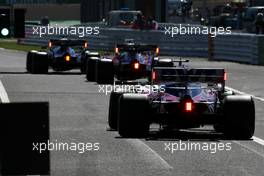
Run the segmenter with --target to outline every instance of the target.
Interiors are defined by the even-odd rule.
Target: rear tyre
[[[80,70],[82,74],[83,72],[85,75],[87,68],[87,60],[91,57],[100,57],[99,53],[95,52],[85,51],[85,52],[82,57],[81,60],[81,66]]]
[[[97,79],[95,79],[96,63],[98,62],[99,58],[100,57],[91,57],[87,60],[86,73],[86,77],[87,81],[94,81]]]
[[[171,59],[160,59],[156,62],[156,66],[159,67],[173,67],[174,65]]]
[[[244,139],[245,140],[249,139],[253,136],[255,129],[255,109],[254,102],[252,98],[252,97],[245,95],[233,95],[229,96],[226,96],[224,102],[224,126],[223,130],[225,135],[230,138],[240,139]]]
[[[118,122],[118,118],[119,104],[119,100],[122,94],[121,92],[111,92],[109,104],[108,121],[108,123],[109,127],[113,130],[117,130]]]
[[[217,124],[213,125],[214,130],[219,133],[222,133],[223,131],[223,125],[221,124]]]
[[[32,50],[28,52],[27,55],[26,64],[26,68],[27,72],[31,73],[32,71],[32,59],[37,52],[36,50]]]
[[[147,73],[147,79],[150,84],[152,80],[152,72],[151,71]]]
[[[114,80],[113,68],[113,64],[111,59],[102,59],[97,62],[96,73],[96,80],[98,84],[113,84]]]
[[[85,74],[86,72],[87,63],[88,57],[88,53],[90,52],[87,51],[82,55],[81,60],[81,66],[80,70],[82,74]]]
[[[48,73],[49,64],[49,60],[48,55],[46,52],[37,52],[32,59],[32,74],[44,74]]]
[[[150,105],[146,95],[140,94],[122,94],[120,98],[119,110],[118,121],[118,131],[121,137],[146,137],[149,131],[150,122],[149,118],[150,114]]]

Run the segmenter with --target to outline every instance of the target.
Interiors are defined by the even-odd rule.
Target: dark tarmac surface
[[[118,176],[133,175],[175,175],[179,176],[183,175],[192,176],[202,175],[207,176],[221,175],[244,176],[264,176],[264,145],[263,141],[256,142],[256,139],[264,139],[264,67],[225,62],[209,62],[203,59],[192,59],[190,65],[201,67],[222,67],[226,69],[228,73],[228,77],[227,86],[235,89],[258,97],[259,99],[255,100],[256,112],[256,131],[254,140],[244,141],[232,141],[223,139],[221,135],[210,131],[211,127],[182,131],[178,133],[168,135],[164,135],[156,130],[156,126],[152,126],[151,136],[146,139],[130,139],[120,138],[117,132],[112,131],[108,131],[107,119],[109,95],[106,95],[99,91],[98,85],[92,82],[87,82],[84,75],[79,74],[79,70],[75,70],[63,73],[56,73],[51,71],[46,75],[32,75],[25,72],[26,53],[0,50],[0,78],[11,102],[36,101],[50,101],[50,125],[51,141],[83,143],[93,143],[92,149],[83,153],[80,151],[51,151],[51,175],[89,176],[112,175]],[[206,150],[168,150],[167,146],[187,145],[192,143],[203,146],[206,145],[210,147]],[[215,150],[215,145],[223,145],[224,150]]]

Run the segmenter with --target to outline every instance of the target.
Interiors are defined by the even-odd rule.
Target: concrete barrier
[[[112,29],[106,28],[100,28],[100,35],[87,35],[81,39],[87,39],[91,49],[100,50],[105,50],[112,51],[117,43],[122,43],[126,39],[133,39],[137,42],[149,44],[157,44],[161,50],[161,54],[185,57],[208,57],[208,36],[204,35],[176,35],[172,37],[168,35],[165,35],[164,31],[138,31],[130,29],[110,28]],[[22,44],[35,44],[42,45],[50,39],[57,38],[61,38],[63,35],[45,35],[41,37],[37,35],[33,35],[33,30],[31,25],[26,28],[26,35],[25,39],[19,39],[18,42]],[[69,38],[80,38],[76,35],[66,36]]]
[[[216,60],[231,61],[250,64],[264,65],[264,35],[234,33],[225,35],[217,35],[215,38],[210,35],[182,35],[178,34],[173,37],[169,35],[165,35],[165,31],[160,30],[146,31],[139,31],[130,29],[110,28],[100,28],[100,35],[87,35],[81,39],[87,39],[89,44],[89,49],[100,50],[113,51],[116,43],[122,43],[126,39],[133,39],[137,42],[149,44],[157,44],[160,48],[161,55],[169,55],[177,57],[200,57],[207,58],[210,60]],[[38,35],[33,35],[33,31],[32,26],[26,26],[26,38],[17,41],[22,44],[46,45],[49,39],[59,38],[63,35],[44,35],[41,39]],[[80,38],[76,35],[66,36],[74,39]]]
[[[213,60],[218,60],[231,61],[243,63],[254,64],[262,64],[261,62],[262,58],[261,60],[260,50],[261,44],[260,40],[261,36],[253,34],[246,34],[234,33],[231,35],[218,35],[217,37],[213,38],[213,48],[214,46],[213,55]]]

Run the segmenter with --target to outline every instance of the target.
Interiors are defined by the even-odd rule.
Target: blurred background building
[[[192,0],[193,2],[193,8],[201,8],[199,9],[207,8],[211,10],[218,6],[222,6],[226,4],[241,4],[247,6],[264,6],[264,0]]]
[[[26,10],[25,19],[31,21],[35,20],[39,20],[44,16],[48,16],[53,20],[66,20],[64,19],[73,20],[79,20],[80,18],[80,0],[0,0],[0,7],[4,8],[8,6],[12,6],[15,9],[24,9]]]
[[[167,2],[164,0],[87,0],[81,0],[82,16],[82,21],[99,21],[107,17],[108,12],[112,10],[126,9],[129,10],[138,10],[142,11],[145,16],[151,16],[157,20],[157,21],[164,22],[166,21],[166,6]]]
[[[83,22],[87,22],[100,21],[105,18],[106,18],[109,11],[114,10],[126,9],[133,10],[140,10],[147,16],[151,16],[155,18],[159,21],[166,21],[166,1],[162,0],[0,0],[0,6],[13,4],[15,8],[21,8],[26,9],[26,20],[35,20],[39,19],[44,16],[49,16],[50,19],[55,20],[80,20]]]
[[[128,9],[131,10],[138,10],[142,11],[143,15],[153,17],[156,21],[161,22],[171,22],[175,21],[175,16],[181,18],[188,15],[190,10],[195,10],[201,16],[207,16],[209,11],[211,14],[215,8],[229,4],[241,4],[244,6],[264,6],[264,0],[0,0],[0,8],[4,8],[8,5],[12,5],[14,8],[21,9],[26,9],[26,13],[25,20],[38,20],[44,16],[48,16],[52,20],[79,20],[83,22],[91,22],[100,21],[107,18],[108,12],[112,10]]]

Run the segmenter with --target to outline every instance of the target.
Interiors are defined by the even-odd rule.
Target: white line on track
[[[260,138],[253,136],[252,138],[254,142],[256,142],[264,146],[264,140]]]
[[[162,157],[147,145],[143,142],[138,139],[128,139],[127,141],[136,148],[136,150],[144,152],[141,154],[146,157],[146,161],[150,162],[155,165],[156,168],[161,167],[164,169],[173,169],[173,167],[168,164]],[[8,103],[10,102],[6,91],[3,85],[1,79],[0,82],[0,98],[2,101],[2,103]]]
[[[9,103],[10,101],[8,97],[7,93],[3,85],[1,79],[0,81],[0,98],[3,104],[4,103]]]
[[[157,158],[160,162],[159,164],[165,168],[170,169],[174,168],[168,164],[162,157],[147,145],[143,142],[137,139],[128,139],[127,141],[135,146],[136,148],[141,149],[146,149],[145,151],[147,155],[145,156],[152,158],[151,161],[158,161],[156,160]],[[10,101],[7,93],[5,89],[1,80],[0,81],[0,98],[3,104],[4,103],[9,103]],[[235,92],[239,94],[246,94],[251,96],[255,99],[264,102],[264,99],[259,97],[254,96],[238,90],[226,86],[226,88]],[[252,137],[253,141],[264,146],[264,140],[260,138],[254,136]]]
[[[244,144],[240,141],[232,141],[235,143],[238,145],[239,145],[244,148],[245,148],[250,151],[264,158],[264,154],[263,153],[258,151],[259,150],[253,149],[253,148],[248,146]]]
[[[127,139],[127,142],[133,146],[136,150],[144,156],[144,160],[145,158],[146,162],[148,162],[153,166],[156,168],[167,169],[173,169],[173,167],[166,162],[161,156],[146,144],[140,140],[138,139]]]
[[[264,98],[257,97],[257,96],[246,93],[235,89],[230,87],[226,86],[226,88],[236,93],[246,95],[244,94],[252,96],[254,99],[264,102]]]
[[[232,91],[238,94],[247,95],[253,96],[252,97],[253,98],[260,101],[264,102],[264,99],[259,97],[254,96],[255,95],[248,94],[244,92],[240,91],[230,87],[226,86],[227,89]],[[252,138],[254,142],[255,142],[264,146],[264,140],[255,136],[252,137]]]
[[[0,98],[2,103],[10,103],[10,101],[7,93],[5,89],[1,80],[0,81]],[[39,176],[41,175],[37,175],[35,176]],[[1,173],[0,175],[1,176]]]

